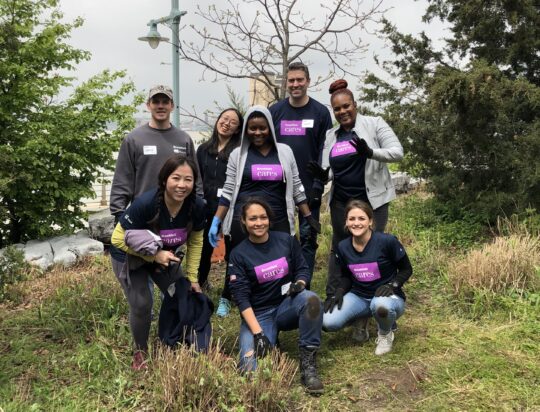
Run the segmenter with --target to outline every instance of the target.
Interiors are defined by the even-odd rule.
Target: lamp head
[[[150,47],[154,49],[158,47],[160,41],[168,41],[169,39],[160,35],[157,29],[157,23],[151,23],[150,25],[150,29],[146,37],[139,37],[138,40],[143,41],[145,41],[149,43]]]

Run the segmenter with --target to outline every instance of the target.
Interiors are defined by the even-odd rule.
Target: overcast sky
[[[72,33],[71,44],[92,53],[90,60],[79,65],[76,75],[80,82],[107,68],[115,70],[126,69],[129,77],[135,82],[137,90],[146,91],[154,84],[168,84],[172,86],[171,48],[170,44],[160,44],[157,49],[151,49],[147,43],[136,40],[148,32],[148,20],[168,15],[171,8],[171,1],[165,0],[61,0],[60,7],[64,14],[64,20],[70,21],[79,16],[85,20],[84,25]],[[214,109],[214,99],[223,105],[227,103],[226,82],[201,81],[201,67],[181,60],[180,67],[180,102],[183,107],[195,107],[200,113],[206,109]],[[385,14],[402,32],[415,33],[425,30],[434,39],[440,39],[443,35],[443,31],[439,24],[427,26],[420,21],[426,6],[425,1],[403,0],[384,0],[384,7],[391,9]],[[371,58],[373,53],[384,54],[383,43],[375,37],[366,35],[366,39],[370,44],[370,49],[358,66],[358,72],[377,70]],[[195,15],[196,5],[221,4],[226,2],[216,0],[180,1],[180,9],[189,12],[182,20],[182,24],[200,24],[200,18]],[[230,84],[247,101],[248,80],[242,80]],[[320,91],[313,90],[309,93],[322,103],[328,104],[327,84]],[[326,61],[313,62],[311,78],[323,75]],[[159,29],[161,36],[171,37],[171,30],[167,27],[160,24]],[[350,89],[355,90],[357,84],[352,84]],[[312,5],[314,0],[306,0]]]

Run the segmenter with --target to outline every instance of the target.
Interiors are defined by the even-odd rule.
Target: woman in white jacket
[[[221,224],[223,234],[230,237],[230,251],[248,236],[241,227],[241,207],[248,198],[254,196],[263,198],[268,202],[275,216],[272,229],[295,235],[294,219],[296,206],[316,232],[320,232],[320,225],[311,215],[292,150],[288,145],[277,143],[270,112],[264,106],[253,106],[245,114],[246,121],[243,127],[240,146],[233,150],[229,158],[226,180],[222,190],[218,208],[209,231],[209,243],[215,246],[217,245],[219,229]],[[225,285],[217,312],[218,316],[227,316],[230,306],[230,294],[227,275]]]
[[[400,161],[403,157],[403,148],[394,132],[382,118],[358,115],[357,106],[353,94],[347,87],[347,82],[341,78],[330,85],[332,111],[339,125],[327,131],[322,158],[322,167],[315,163],[309,164],[308,169],[314,176],[324,182],[331,179],[330,206],[333,233],[326,292],[325,311],[329,311],[341,297],[335,296],[341,275],[340,268],[336,263],[335,252],[340,241],[349,236],[344,226],[345,216],[345,205],[352,199],[362,200],[373,208],[374,231],[384,232],[388,218],[388,205],[396,196],[387,163]],[[356,340],[364,341],[366,336],[365,331],[365,321],[362,326],[356,330],[353,336]]]

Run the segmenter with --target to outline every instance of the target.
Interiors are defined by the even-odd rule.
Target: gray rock
[[[418,187],[420,181],[419,179],[411,178],[407,173],[403,172],[398,172],[394,173],[391,173],[391,177],[397,194],[401,194],[406,193]]]
[[[104,244],[91,238],[84,230],[74,235],[68,236],[66,235],[40,241],[33,240],[28,242],[24,245],[20,244],[14,245],[23,251],[25,256],[25,260],[32,265],[36,266],[45,271],[55,264],[59,264],[65,267],[73,266],[81,257],[101,254],[104,250]]]
[[[111,215],[109,210],[108,209],[89,215],[88,226],[88,232],[91,238],[95,239],[105,244],[110,244],[111,235],[114,229],[114,216]]]
[[[72,266],[79,259],[85,256],[101,254],[104,249],[103,243],[90,238],[86,232],[82,231],[74,235],[57,237],[49,240],[53,251],[54,259],[54,264],[60,264],[66,267]]]
[[[42,241],[35,240],[31,240],[25,244],[24,248],[25,260],[31,264],[38,267],[43,270],[49,269],[53,264],[54,258],[53,251],[50,244],[48,240]]]

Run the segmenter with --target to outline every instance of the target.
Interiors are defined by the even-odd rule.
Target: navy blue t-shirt
[[[233,297],[241,312],[251,306],[256,314],[276,306],[280,304],[286,296],[288,288],[283,286],[298,280],[304,280],[308,285],[311,279],[309,269],[301,252],[300,246],[295,237],[285,233],[270,231],[268,241],[261,243],[254,243],[246,239],[233,249],[230,255],[227,273],[230,277],[230,287]]]
[[[314,99],[310,97],[308,103],[304,106],[296,108],[290,105],[288,98],[281,100],[269,108],[271,113],[278,142],[286,144],[290,146],[294,154],[299,171],[299,175],[306,192],[309,193],[313,184],[312,176],[308,173],[306,168],[309,161],[316,161],[320,164],[320,159],[325,139],[326,131],[332,127],[332,120],[328,109],[323,105]]]
[[[351,199],[356,199],[368,202],[365,184],[365,170],[366,158],[358,155],[356,150],[349,142],[357,135],[353,130],[349,131],[345,131],[340,128],[337,133],[337,137],[336,142],[331,150],[329,162],[334,176],[333,178],[334,186],[332,198],[341,202],[346,202]]]
[[[189,224],[191,219],[191,231],[198,231],[203,230],[206,222],[204,201],[197,195],[194,207],[192,209],[190,219],[189,212],[189,205],[185,202],[175,218],[171,217],[167,208],[163,201],[161,205],[158,227],[159,227],[159,235],[163,243],[163,250],[174,250],[186,242],[189,235]],[[155,217],[157,210],[157,189],[153,189],[144,193],[134,200],[122,216],[119,221],[124,230],[139,229],[148,229],[154,231],[154,228],[147,223]],[[125,253],[117,248],[111,247],[111,254],[117,261],[124,261],[125,257]]]
[[[285,195],[286,193],[286,184],[284,178],[283,170],[278,157],[277,149],[274,146],[266,156],[261,153],[255,148],[250,145],[248,152],[243,172],[242,179],[237,201],[235,205],[234,215],[237,219],[241,214],[241,208],[244,202],[251,196],[256,196],[266,200],[274,213],[276,221],[287,219],[287,211]]]
[[[352,244],[352,237],[348,237],[338,244],[338,251],[336,255],[338,261],[341,266],[342,276],[349,276],[352,284],[351,292],[361,297],[369,299],[373,298],[376,289],[383,284],[390,283],[395,277],[397,273],[397,263],[407,254],[404,248],[395,236],[380,232],[373,232],[370,239],[362,252],[356,251]],[[400,288],[398,295],[405,298],[402,290]]]

